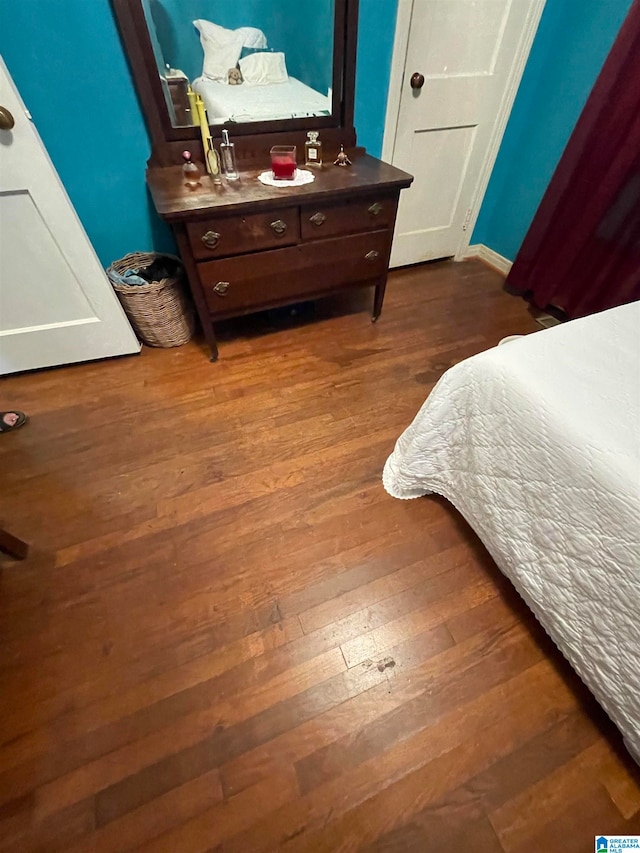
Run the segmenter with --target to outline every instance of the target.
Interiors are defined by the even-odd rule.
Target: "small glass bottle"
[[[305,165],[307,166],[322,167],[322,143],[318,140],[319,132],[311,131],[307,133],[308,139],[305,144]]]
[[[221,158],[224,172],[227,180],[233,181],[239,179],[239,174],[237,169],[235,153],[235,145],[229,139],[229,134],[227,130],[223,128],[222,133],[223,142],[220,145]]]
[[[190,188],[195,188],[201,184],[199,167],[191,160],[191,152],[184,150],[182,156],[185,162],[182,168],[186,186]]]

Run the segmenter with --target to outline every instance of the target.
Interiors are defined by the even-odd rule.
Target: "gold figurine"
[[[352,165],[352,163],[348,156],[344,151],[344,147],[345,146],[341,145],[340,151],[335,161],[334,160],[334,165],[344,167]]]

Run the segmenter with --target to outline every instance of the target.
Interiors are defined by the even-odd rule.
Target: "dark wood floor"
[[[590,851],[595,833],[640,832],[640,778],[621,746],[621,738],[545,636],[459,515],[440,499],[398,502],[384,493],[379,474],[394,442],[445,368],[506,336],[537,329],[522,302],[501,292],[501,277],[475,262],[435,264],[392,274],[382,319],[373,327],[365,312],[370,294],[300,312],[244,321],[223,330],[220,363],[211,366],[198,342],[176,350],[145,350],[137,357],[7,378],[0,385],[1,408],[24,408],[32,418],[25,428],[0,438],[3,526],[33,543],[31,556],[24,564],[2,559],[0,577],[0,851],[189,853],[285,851]]]

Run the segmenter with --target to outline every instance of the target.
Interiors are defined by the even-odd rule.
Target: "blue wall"
[[[46,147],[102,263],[106,265],[130,251],[160,250],[171,251],[174,247],[169,230],[155,214],[145,188],[144,173],[151,147],[108,0],[65,0],[64,4],[45,0],[24,0],[20,3],[0,0],[0,50],[17,86],[31,113]],[[359,142],[378,155],[381,148],[397,0],[361,0],[356,117]]]
[[[358,144],[364,146],[371,155],[379,157],[381,153],[393,47],[397,10],[397,0],[360,0],[358,46],[356,81],[355,124],[358,137]]]
[[[155,243],[160,250],[173,245],[168,231],[155,215],[150,215],[144,179],[145,164],[150,152],[150,144],[107,0],[66,0],[61,4],[40,0],[15,3],[4,1],[0,4],[0,50],[83,224],[104,266],[129,251],[149,249]]]
[[[153,211],[143,181],[150,145],[108,0],[65,0],[64,5],[41,0],[16,3],[0,2],[0,50],[29,109],[51,157],[103,264],[134,250],[173,248],[170,233]],[[548,0],[472,240],[484,243],[509,258],[514,258],[582,107],[632,0]],[[381,151],[397,0],[361,0],[356,96],[356,124],[359,142],[376,156]],[[70,133],[69,121],[78,122],[81,133]]]
[[[471,241],[485,244],[507,258],[514,259],[581,111],[630,5],[632,0],[547,0],[542,17]]]

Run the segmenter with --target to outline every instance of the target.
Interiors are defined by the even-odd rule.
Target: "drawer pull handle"
[[[383,205],[377,202],[375,202],[369,206],[368,210],[369,214],[373,216],[377,216],[381,213],[383,209]]]
[[[287,224],[279,219],[272,222],[270,226],[276,235],[281,236],[286,232],[287,228]]]
[[[370,262],[374,262],[375,261],[380,257],[380,253],[379,252],[375,250],[371,250],[365,255],[365,259]]]
[[[315,226],[320,227],[326,221],[326,217],[322,212],[318,212],[310,217],[309,221]]]
[[[216,248],[219,242],[221,235],[214,231],[207,231],[201,238],[204,245],[211,249]]]
[[[227,293],[230,287],[230,283],[226,281],[220,281],[216,283],[213,289],[215,293],[219,296],[224,297]]]

